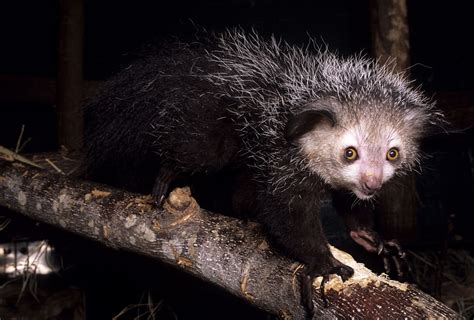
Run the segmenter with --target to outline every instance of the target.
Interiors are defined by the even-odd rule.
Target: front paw
[[[397,240],[394,239],[390,240],[382,240],[375,231],[369,230],[357,230],[350,232],[350,235],[354,241],[366,249],[367,251],[375,253],[382,257],[386,274],[390,274],[392,264],[395,266],[398,279],[402,281],[407,279],[410,270],[408,262],[406,258],[406,254]]]
[[[347,280],[354,274],[354,270],[350,267],[340,262],[330,255],[329,257],[307,265],[302,274],[302,280],[301,284],[302,292],[301,299],[302,297],[302,303],[306,310],[307,319],[312,319],[314,315],[314,307],[312,297],[313,299],[312,292],[313,294],[312,286],[314,278],[321,276],[323,277],[320,287],[320,292],[325,308],[329,305],[324,288],[331,274],[339,275],[343,281]]]

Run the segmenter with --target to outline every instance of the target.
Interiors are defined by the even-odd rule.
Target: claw
[[[381,255],[384,250],[384,245],[382,241],[380,241],[377,248],[377,255]]]
[[[312,319],[314,315],[314,307],[312,299],[312,279],[311,275],[307,274],[303,276],[301,285],[302,287],[302,303],[305,308],[306,312],[306,318],[308,319]]]
[[[405,275],[403,271],[402,272],[401,264],[399,260],[396,256],[392,256],[392,259],[395,265],[397,273],[398,278],[400,279],[404,278]]]
[[[404,270],[405,267],[408,271],[408,275],[411,271],[410,267],[406,259],[406,254],[396,239],[388,240],[381,240],[377,233],[372,230],[351,230],[350,235],[354,241],[363,247],[369,252],[373,252],[382,257],[386,274],[390,274],[392,267],[391,268],[392,263],[395,267],[399,280],[404,278],[407,274]]]
[[[354,271],[353,269],[347,266],[343,265],[344,266],[338,266],[334,267],[327,273],[323,275],[323,278],[320,287],[321,298],[322,298],[324,307],[328,307],[329,303],[327,297],[325,293],[325,285],[329,280],[330,273],[331,274],[336,274],[340,276],[344,283],[346,281],[353,275]]]
[[[390,262],[388,258],[387,257],[383,257],[384,269],[386,274],[389,275],[391,271]]]
[[[388,246],[394,247],[397,251],[399,256],[401,257],[405,255],[405,254],[402,248],[398,242],[397,240],[393,239],[391,240],[384,241],[386,242],[384,243]]]
[[[330,265],[322,270],[318,270],[314,264],[312,267],[307,267],[302,275],[301,282],[301,294],[302,304],[306,310],[306,315],[307,319],[312,319],[314,316],[314,307],[312,297],[313,288],[312,285],[314,277],[319,276],[323,277],[320,287],[320,292],[324,307],[328,307],[329,303],[325,291],[325,286],[328,281],[331,274],[336,274],[340,276],[344,282],[347,280],[353,275],[354,271],[351,267],[344,265],[335,259],[333,257],[332,268]]]
[[[154,185],[151,193],[155,203],[156,207],[161,207],[166,196],[169,188],[170,183],[176,178],[176,174],[171,170],[164,166],[160,168],[157,178],[156,177]]]
[[[323,277],[322,281],[320,285],[320,292],[323,303],[323,305],[326,309],[329,305],[329,303],[327,297],[325,293],[325,285],[329,279],[329,274],[325,274]]]

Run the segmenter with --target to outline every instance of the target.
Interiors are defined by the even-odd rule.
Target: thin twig
[[[10,150],[9,149],[2,146],[0,146],[0,154],[2,154],[13,159],[13,160],[27,164],[37,168],[43,169],[43,167],[30,160],[23,156],[22,156],[15,152]]]
[[[50,160],[47,158],[44,160],[49,164],[59,173],[65,175],[65,173],[57,166]]]
[[[19,154],[32,139],[31,137],[30,137],[26,139],[21,145],[18,151]]]
[[[20,135],[19,136],[17,140],[16,148],[15,149],[15,153],[18,153],[19,151],[20,146],[22,138],[24,133],[25,126],[24,123],[21,127]]]
[[[11,220],[12,219],[8,218],[2,216],[1,218],[4,218],[4,220],[0,222],[0,231],[4,230],[9,224],[10,224]]]

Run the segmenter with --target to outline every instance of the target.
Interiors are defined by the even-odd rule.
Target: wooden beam
[[[370,0],[371,7],[370,11],[372,31],[372,43],[373,55],[382,64],[392,61],[394,68],[394,72],[404,72],[408,77],[408,69],[410,62],[409,30],[407,18],[407,7],[406,0]],[[410,242],[416,239],[417,225],[416,213],[418,204],[415,186],[415,175],[408,175],[400,178],[400,185],[405,186],[402,188],[397,185],[392,185],[389,191],[399,196],[395,197],[389,197],[390,200],[380,204],[380,210],[376,213],[377,221],[380,231],[386,238],[397,238],[403,242]]]
[[[56,103],[57,107],[58,137],[59,144],[64,146],[70,150],[77,150],[82,147],[83,133],[83,116],[81,107],[83,95],[83,44],[84,22],[84,5],[83,0],[60,0],[59,3],[60,12],[58,56],[57,91],[57,96]]]
[[[396,64],[395,71],[405,71],[410,65],[410,54],[409,31],[407,16],[407,7],[406,0],[370,0],[371,8],[371,21],[373,53],[374,57],[379,58],[381,63],[394,59]]]

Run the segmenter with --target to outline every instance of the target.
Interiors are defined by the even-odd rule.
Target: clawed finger
[[[390,261],[388,257],[384,256],[383,258],[384,268],[386,274],[389,275],[391,271]]]
[[[325,292],[325,285],[329,279],[329,274],[325,274],[327,275],[324,275],[322,281],[321,280],[320,290],[321,296],[323,303],[323,305],[325,308],[329,306],[329,305]]]
[[[398,278],[400,279],[404,278],[405,275],[401,267],[401,264],[399,258],[396,256],[392,256],[392,258],[394,265],[395,265]]]

